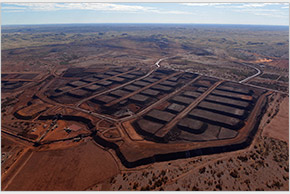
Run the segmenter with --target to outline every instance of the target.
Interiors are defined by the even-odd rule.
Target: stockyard
[[[149,34],[144,38],[132,28],[132,32],[122,35],[118,30],[105,32],[97,37],[90,35],[97,33],[53,33],[53,37],[72,36],[74,41],[67,47],[57,42],[33,48],[29,47],[4,50],[1,82],[2,104],[1,110],[2,120],[1,132],[2,150],[2,191],[45,190],[61,191],[76,190],[242,190],[289,190],[288,135],[289,128],[288,113],[289,100],[288,93],[288,65],[284,55],[278,55],[288,43],[280,39],[269,32],[267,41],[258,32],[243,30],[246,35],[254,33],[253,39],[258,38],[266,43],[255,45],[247,45],[247,37],[233,29],[213,39],[210,31],[200,28],[195,32],[201,37],[197,39],[192,38],[192,30],[166,27],[168,35],[157,34],[162,28],[152,32],[143,27],[143,31]],[[7,42],[7,36],[17,40],[21,45],[20,35],[35,36],[28,33],[17,32],[3,37]],[[262,73],[254,77],[257,73],[255,68],[260,69]],[[268,43],[274,49],[264,48]],[[238,47],[227,52],[226,48]],[[197,42],[203,38],[206,44]],[[10,46],[4,41],[5,49]],[[98,28],[98,34],[104,28]],[[225,36],[228,32],[232,36]],[[272,52],[278,48],[279,52]],[[40,35],[46,37],[46,33]],[[282,70],[278,66],[286,69]]]
[[[34,125],[33,130],[28,129],[16,133],[13,129],[13,121],[4,125],[3,131],[5,135],[12,135],[30,146],[21,152],[23,156],[18,160],[24,160],[25,164],[15,163],[15,165],[22,165],[21,171],[12,174],[13,170],[7,170],[8,181],[3,183],[3,188],[7,190],[38,189],[38,185],[34,181],[40,177],[47,178],[40,174],[43,170],[39,166],[36,174],[31,175],[28,169],[33,165],[40,166],[41,158],[54,157],[46,164],[55,170],[64,168],[65,163],[74,158],[80,162],[77,166],[69,165],[72,171],[84,165],[94,165],[92,159],[89,164],[82,163],[83,159],[73,153],[77,150],[82,151],[84,157],[89,156],[96,152],[95,157],[101,154],[106,158],[103,165],[110,165],[110,172],[104,172],[99,170],[85,173],[104,173],[104,177],[109,177],[117,173],[117,169],[123,165],[122,169],[132,169],[160,162],[225,153],[246,148],[251,145],[258,130],[259,123],[267,105],[267,97],[272,93],[266,90],[233,82],[221,80],[192,73],[175,71],[164,68],[159,68],[154,70],[124,69],[120,68],[101,72],[91,72],[83,77],[79,77],[73,81],[61,76],[52,81],[33,95],[32,99],[26,99],[27,105],[13,113],[16,119],[25,121],[26,125]],[[93,179],[89,183],[81,182],[71,188],[83,189],[98,180]],[[49,189],[57,189],[62,188],[57,182]],[[18,183],[22,180],[26,180],[25,187]],[[63,152],[64,156],[56,156],[58,152]],[[16,86],[10,90],[18,90]],[[64,151],[56,151],[61,147]],[[102,149],[110,149],[109,153]],[[72,177],[75,173],[68,173]],[[70,77],[68,72],[63,72]],[[9,83],[9,77],[5,79]],[[33,178],[27,179],[27,175]],[[92,153],[87,152],[93,149]]]

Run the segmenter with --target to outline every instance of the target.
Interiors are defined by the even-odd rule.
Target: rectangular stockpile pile
[[[145,74],[143,72],[139,71],[135,71],[128,74],[132,75],[136,75],[139,76]]]
[[[114,69],[114,72],[122,73],[128,71],[127,67],[126,69]]]
[[[168,122],[172,120],[175,116],[174,114],[164,111],[156,110],[158,109],[154,109],[152,110],[143,117],[146,119],[147,119],[161,123],[163,123],[163,124]]]
[[[168,81],[164,81],[160,83],[161,85],[170,86],[174,87],[175,86],[179,83],[176,82]]]
[[[100,81],[95,84],[97,84],[103,86],[108,86],[112,84],[112,82],[110,81],[102,80],[104,81]]]
[[[136,77],[135,75],[123,74],[125,75],[120,75],[119,77],[127,79],[132,79]]]
[[[155,90],[149,89],[147,89],[141,92],[141,94],[142,94],[150,96],[154,96],[153,97],[158,95],[160,92]]]
[[[181,77],[172,77],[167,80],[169,81],[175,81],[173,82],[179,81],[177,80]]]
[[[116,77],[112,77],[114,78],[110,78],[109,80],[114,82],[121,83],[125,81],[125,79],[124,78]]]
[[[245,114],[245,110],[240,109],[224,105],[213,103],[204,101],[202,102],[197,106],[199,107],[220,112],[220,113],[224,113],[236,116],[241,117]]]
[[[109,72],[105,72],[105,74],[113,76],[121,73],[113,71],[107,71]]]
[[[193,83],[193,86],[197,87],[201,87],[208,88],[211,86],[211,83],[203,80],[199,80],[198,82]]]
[[[229,92],[218,90],[214,90],[211,94],[219,96],[227,97],[232,98],[244,100],[248,101],[252,101],[253,97],[252,99],[252,96],[239,94],[231,92]]]
[[[90,77],[91,78],[87,78],[80,80],[88,83],[92,82],[95,82],[99,80],[98,78]]]
[[[122,97],[127,95],[131,93],[126,91],[119,89],[117,90],[116,90],[112,92],[109,93],[112,95],[118,97]]]
[[[117,98],[107,95],[101,95],[103,96],[99,96],[95,98],[91,99],[91,101],[95,103],[106,104],[116,99]]]
[[[82,89],[90,91],[95,91],[101,88],[101,86],[93,84],[88,86],[82,88]]]
[[[133,85],[135,85],[143,87],[149,85],[149,83],[148,82],[140,81],[135,81],[137,82],[133,82]]]
[[[183,96],[188,96],[189,97],[196,98],[200,96],[201,94],[197,92],[188,91],[184,91],[186,92],[182,93]]]
[[[176,104],[177,103],[174,103],[170,104],[167,108],[167,110],[170,112],[176,113],[175,114],[180,112],[186,107],[184,105]]]
[[[177,126],[182,129],[187,131],[191,133],[199,134],[205,131],[207,127],[207,123],[206,125],[204,122],[189,118],[183,118],[182,120],[178,122]]]
[[[127,90],[133,92],[131,91],[135,91],[141,89],[141,87],[136,86],[132,85],[128,85],[122,88],[125,90]]]
[[[68,95],[79,98],[86,96],[88,93],[87,91],[80,89],[76,89],[78,90],[74,90],[67,92]]]
[[[207,91],[209,89],[205,87],[199,87],[196,91],[200,93],[203,93]]]
[[[69,86],[66,86],[56,89],[56,91],[61,92],[69,90],[75,88],[70,86]]]
[[[78,81],[72,81],[74,82],[70,82],[67,84],[75,87],[77,87],[87,84],[86,82]]]
[[[148,77],[141,80],[144,81],[148,82],[153,83],[159,80],[157,79]]]
[[[102,79],[110,77],[109,75],[99,74],[93,76],[96,78],[101,79]]]
[[[250,103],[248,102],[237,100],[227,98],[223,97],[216,96],[212,95],[210,95],[205,98],[206,101],[211,101],[223,104],[234,106],[246,109],[246,108],[250,106]]]
[[[231,92],[239,93],[247,95],[250,94],[250,90],[246,88],[241,88],[242,85],[236,86],[237,87],[233,86],[228,86],[220,85],[222,86],[218,86],[217,89],[218,90],[226,91]]]
[[[180,104],[188,105],[192,103],[194,100],[195,99],[181,96],[174,96],[172,99],[173,102]]]
[[[215,125],[218,125],[233,129],[237,129],[236,130],[241,128],[243,124],[244,123],[240,120],[239,119],[224,115],[208,111],[199,109],[195,108],[197,109],[192,110],[188,115],[190,117],[196,118],[203,121],[208,122]]]
[[[170,92],[172,89],[172,87],[165,86],[158,84],[153,86],[150,88],[154,89],[165,92]]]
[[[134,102],[140,103],[144,103],[150,98],[148,97],[140,94],[136,94],[136,95],[130,97],[129,99],[133,101]]]
[[[152,134],[156,133],[156,132],[165,125],[158,123],[143,119],[141,119],[136,122],[139,128],[143,131],[147,133]]]

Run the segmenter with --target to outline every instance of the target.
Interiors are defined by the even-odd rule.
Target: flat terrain
[[[6,190],[16,191],[35,190],[41,191],[54,190],[84,190],[97,182],[103,181],[118,173],[118,167],[114,159],[111,155],[97,146],[93,142],[89,141],[78,145],[80,146],[63,149],[41,151],[34,152],[26,164],[23,166],[21,171],[17,174],[13,180],[13,184],[9,185]],[[31,173],[31,169],[33,169],[33,174]]]
[[[289,145],[289,98],[288,97],[284,98],[278,107],[275,108],[279,109],[275,111],[280,111],[273,116],[274,118],[271,119],[269,124],[264,128],[263,132],[263,136],[267,136],[270,137],[283,141],[287,142]]]

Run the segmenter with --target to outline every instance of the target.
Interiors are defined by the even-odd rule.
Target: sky
[[[263,25],[289,25],[289,4],[285,3],[1,3],[1,19],[2,25],[44,24],[86,23],[181,23],[204,24],[240,24]]]

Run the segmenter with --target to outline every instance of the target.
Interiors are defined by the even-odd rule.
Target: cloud
[[[163,10],[153,7],[134,5],[115,4],[113,3],[5,3],[5,5],[9,5],[11,10],[14,6],[16,10],[17,8],[18,10],[19,6],[25,10],[36,11],[47,11],[68,10],[82,10],[103,11],[109,11],[126,12],[133,13],[146,12],[162,14],[191,14],[193,13],[189,12],[174,10]],[[4,10],[8,10],[6,6],[2,6],[3,11]]]
[[[242,12],[259,16],[277,17],[281,18],[288,17],[288,13],[284,13],[286,12],[282,10],[285,9],[289,9],[289,4],[287,3],[182,3],[182,5],[197,7],[204,6],[211,6],[215,8],[232,9],[230,10],[234,12],[238,12],[242,13]],[[273,6],[271,7],[269,9],[269,6]],[[275,6],[275,9],[272,7]]]
[[[181,5],[192,6],[211,6],[226,5],[230,5],[233,3],[181,3]]]

